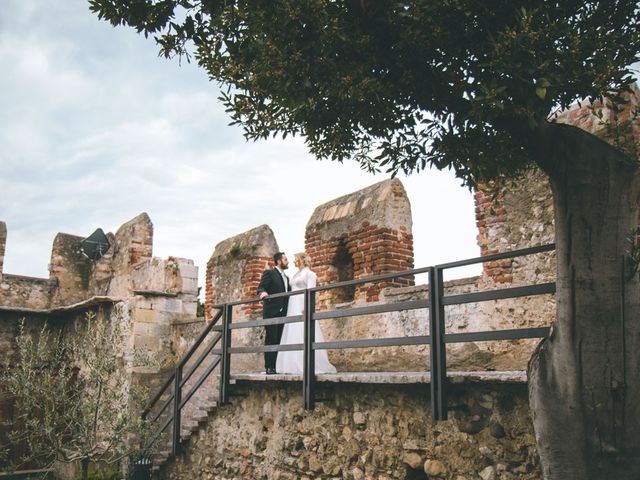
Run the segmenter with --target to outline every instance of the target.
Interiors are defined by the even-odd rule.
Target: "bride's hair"
[[[308,254],[304,252],[300,252],[295,254],[294,253],[294,257],[301,260],[303,266],[308,268],[311,264],[311,259]]]

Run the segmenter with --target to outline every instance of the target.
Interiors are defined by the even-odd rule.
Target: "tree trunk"
[[[82,468],[81,475],[81,479],[84,480],[88,480],[89,466],[89,458],[83,458],[81,461],[81,470]]]
[[[556,318],[550,337],[541,343],[529,363],[529,398],[544,478],[548,480],[640,480],[640,291],[637,273],[630,279],[628,273],[630,245],[628,241],[631,228],[637,224],[640,178],[637,163],[603,141],[577,128],[565,125],[547,124],[540,130],[538,162],[549,176],[554,197],[557,265],[556,296]]]

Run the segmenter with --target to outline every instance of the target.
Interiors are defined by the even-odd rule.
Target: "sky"
[[[317,161],[307,150],[301,138],[246,142],[239,126],[231,126],[218,97],[218,88],[197,65],[159,58],[156,43],[127,27],[114,28],[90,12],[86,0],[0,0],[0,221],[6,222],[8,234],[3,273],[47,278],[52,242],[58,231],[86,237],[99,227],[109,233],[140,213],[147,212],[154,225],[154,257],[176,256],[192,259],[200,270],[200,285],[204,285],[204,268],[218,242],[265,223],[271,227],[281,250],[289,254],[304,250],[304,228],[316,206],[390,177],[383,174],[373,175],[361,170],[356,162]],[[417,268],[479,255],[472,194],[452,173],[430,170],[408,177],[400,176],[412,206],[415,263]],[[453,278],[476,273],[475,268],[453,272]]]

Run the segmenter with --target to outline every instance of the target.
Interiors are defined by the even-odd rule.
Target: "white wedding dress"
[[[278,352],[276,364],[276,373],[303,374],[303,350],[298,351],[282,351]],[[302,344],[304,341],[304,322],[285,323],[280,344]],[[295,274],[290,281],[292,291],[316,287],[317,275],[307,267],[304,267]],[[336,373],[336,368],[329,362],[326,350],[315,350],[315,373]],[[287,316],[300,315],[304,309],[304,295],[300,294],[289,297]],[[321,331],[320,326],[316,320],[315,325],[315,342],[323,342],[324,338]]]

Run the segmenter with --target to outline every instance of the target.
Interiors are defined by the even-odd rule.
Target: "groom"
[[[286,316],[289,297],[283,297],[270,299],[265,297],[272,294],[283,293],[291,290],[288,279],[284,272],[288,267],[288,261],[286,255],[282,252],[278,252],[273,255],[274,268],[263,271],[261,280],[257,290],[258,295],[263,302],[263,319]],[[265,327],[266,334],[265,339],[265,345],[279,345],[284,325],[279,323],[278,325],[269,325]],[[276,374],[275,368],[277,355],[278,352],[264,352],[265,364],[266,374]]]

